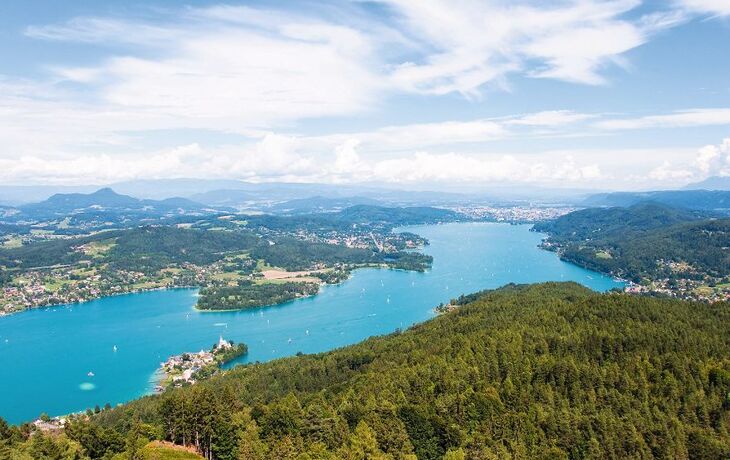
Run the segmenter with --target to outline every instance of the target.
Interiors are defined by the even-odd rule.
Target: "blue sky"
[[[687,0],[665,1],[613,0],[535,1],[403,0],[319,2],[209,2],[22,1],[6,0],[0,4],[0,180],[5,184],[49,183],[98,184],[130,179],[187,177],[342,183],[378,183],[451,188],[529,185],[605,189],[642,189],[676,187],[714,175],[730,175],[730,0]]]

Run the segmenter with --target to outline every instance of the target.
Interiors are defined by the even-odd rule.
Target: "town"
[[[218,342],[212,347],[210,351],[188,352],[172,356],[160,365],[155,391],[159,393],[171,388],[191,385],[208,378],[217,373],[223,365],[248,353],[248,348],[244,343],[235,344],[231,341],[226,341],[221,335]]]

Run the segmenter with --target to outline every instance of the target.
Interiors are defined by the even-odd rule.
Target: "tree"
[[[357,426],[351,435],[346,449],[342,453],[345,458],[349,460],[364,460],[387,459],[386,455],[379,449],[375,433],[366,422],[361,421]]]
[[[443,460],[465,460],[466,458],[464,450],[461,448],[457,448],[459,449],[451,449],[447,451],[443,458]]]

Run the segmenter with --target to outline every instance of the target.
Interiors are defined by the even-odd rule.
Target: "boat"
[[[116,345],[114,345],[113,348],[113,352],[117,352],[118,349]]]
[[[90,370],[87,374],[88,377],[94,377],[95,374],[91,371]]]

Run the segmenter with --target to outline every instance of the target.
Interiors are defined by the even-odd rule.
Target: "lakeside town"
[[[268,266],[264,260],[251,258],[247,251],[232,251],[219,260],[206,264],[187,262],[172,262],[158,269],[141,271],[108,263],[109,255],[116,244],[114,238],[80,244],[71,248],[73,253],[80,259],[74,262],[20,270],[0,267],[0,316],[32,308],[85,302],[107,296],[141,291],[182,287],[198,287],[203,288],[235,286],[241,283],[274,283],[283,281],[266,276],[264,272],[277,268]],[[343,230],[300,229],[296,228],[274,229],[259,226],[256,233],[273,245],[278,238],[292,238],[298,241],[331,245],[351,249],[372,250],[382,254],[391,254],[421,248],[428,244],[427,240],[412,233],[393,233],[385,229],[374,229],[367,226],[355,227]],[[308,268],[314,276],[278,276],[292,282],[337,283],[349,277],[349,272],[360,264],[332,263],[313,263]],[[70,240],[69,236],[50,237],[44,234],[37,239],[23,239],[19,244],[17,238],[5,237],[5,243],[28,245],[51,239]]]
[[[555,219],[579,209],[579,208],[568,206],[507,206],[503,207],[499,206],[481,205],[462,205],[458,206],[452,206],[448,208],[476,220],[479,220],[520,224],[525,223],[532,223]]]
[[[218,341],[209,351],[201,350],[197,352],[187,352],[172,356],[160,364],[155,392],[159,393],[171,388],[178,388],[183,386],[192,385],[202,380],[209,378],[220,370],[221,366],[248,353],[248,346],[243,343],[236,344],[232,341],[226,341],[221,334]]]

